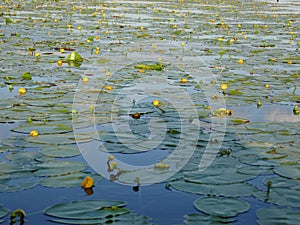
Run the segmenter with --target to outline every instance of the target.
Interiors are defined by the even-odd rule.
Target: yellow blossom
[[[21,95],[25,95],[26,93],[26,89],[25,88],[21,88],[18,90],[18,94]]]
[[[88,176],[86,176],[82,182],[81,185],[81,187],[85,189],[93,187],[94,183],[94,181],[92,177]]]
[[[35,137],[39,135],[38,131],[36,130],[32,130],[29,135],[33,137]]]

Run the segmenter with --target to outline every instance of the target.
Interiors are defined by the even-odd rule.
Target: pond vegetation
[[[211,0],[147,1],[13,1],[7,0],[0,3],[0,204],[0,223],[21,224],[137,224],[242,224],[246,221],[263,225],[272,224],[298,224],[300,213],[300,125],[299,109],[300,105],[300,28],[300,5],[298,1]],[[128,169],[125,164],[132,163],[135,169]],[[91,149],[97,153],[90,158]]]

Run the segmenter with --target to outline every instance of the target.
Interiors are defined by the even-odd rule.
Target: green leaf
[[[249,210],[250,206],[247,202],[236,198],[230,197],[203,197],[205,198],[200,198],[195,201],[194,204],[195,208],[201,211],[210,215],[216,216],[227,217],[232,217],[237,215],[237,214],[245,212]]]
[[[284,224],[293,225],[298,225],[299,223],[299,211],[292,209],[288,208],[271,207],[267,208],[257,209],[256,213],[258,220],[258,224],[263,225],[280,225]]]
[[[76,52],[73,52],[69,54],[66,60],[69,62],[69,61],[74,62],[82,62],[83,60],[83,59],[80,54]]]
[[[9,211],[8,209],[0,207],[0,218],[1,218],[7,215]]]
[[[296,165],[279,165],[274,168],[274,172],[279,175],[283,177],[294,179],[296,179],[300,180],[300,165],[298,164],[294,164]]]
[[[232,218],[226,218],[218,216],[214,216],[203,214],[188,214],[184,216],[184,224],[187,225],[200,225],[198,224],[205,225],[220,225],[229,224],[236,221],[236,219]]]
[[[22,74],[22,78],[25,80],[31,80],[32,78],[31,73],[30,72],[26,72]]]
[[[61,218],[70,219],[82,219],[80,220],[87,219],[102,219],[109,216],[113,216],[125,214],[129,212],[129,209],[122,208],[127,204],[123,201],[107,200],[83,200],[81,201],[72,201],[70,202],[57,204],[45,209],[44,213],[47,215]]]
[[[226,93],[229,95],[241,95],[245,94],[241,91],[232,89],[233,90],[230,90]]]
[[[39,152],[46,156],[62,158],[67,157],[71,157],[76,156],[80,154],[80,152],[77,145],[50,145],[52,146],[42,147]]]
[[[34,172],[34,176],[35,175],[39,177],[48,177],[52,176],[65,175],[76,172],[81,171],[83,171],[88,166],[85,164],[80,162],[66,161],[59,161],[57,162],[47,162],[40,164],[37,165],[37,171]]]
[[[153,70],[162,71],[163,69],[163,65],[161,64],[138,64],[133,67],[137,69],[149,70]]]
[[[59,176],[45,177],[45,178],[41,180],[40,185],[44,186],[45,187],[59,188],[59,187],[63,188],[72,187],[80,187],[81,185],[81,183],[86,176],[91,176],[94,180],[95,183],[99,181],[102,178],[98,175],[92,174],[89,173],[77,172],[75,173]]]
[[[195,194],[212,195],[220,196],[233,197],[247,196],[251,196],[253,192],[255,189],[252,185],[245,183],[223,184],[203,184],[190,182],[182,180],[176,180],[169,183],[171,187],[177,190]]]
[[[282,206],[295,207],[299,208],[299,203],[300,189],[294,188],[281,188],[273,187],[271,186],[269,192],[265,191],[261,191],[259,190],[254,192],[253,195],[260,200],[269,203],[271,203]]]

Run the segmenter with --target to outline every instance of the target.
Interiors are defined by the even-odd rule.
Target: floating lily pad
[[[101,178],[99,175],[86,173],[78,172],[74,173],[68,174],[67,175],[57,176],[48,177],[44,178],[40,181],[40,185],[47,187],[59,188],[59,187],[63,188],[74,187],[80,187],[81,185],[81,183],[86,176],[90,176],[94,179],[94,183],[97,183]]]
[[[287,178],[281,177],[275,176],[277,177],[272,177],[266,178],[264,179],[264,183],[266,186],[268,182],[272,182],[272,187],[279,187],[283,188],[286,187],[286,188],[290,187],[294,187],[300,185],[300,180],[289,179]]]
[[[256,177],[258,175],[252,174],[246,174],[238,173],[236,169],[236,167],[240,164],[239,161],[233,158],[229,157],[224,157],[226,158],[219,158],[215,159],[213,163],[205,170],[205,172],[200,171],[184,172],[184,179],[189,182],[207,184],[228,184],[237,183],[252,179]]]
[[[299,223],[299,217],[300,215],[299,210],[297,210],[289,208],[269,207],[270,208],[263,208],[256,211],[256,213],[258,220],[258,224],[263,225],[278,225],[285,224],[294,225],[298,225]]]
[[[10,129],[15,132],[16,132],[29,134],[32,130],[36,130],[40,133],[38,134],[58,134],[71,132],[73,130],[72,127],[69,126],[64,124],[60,124],[42,123],[29,123],[31,124],[23,125]]]
[[[34,172],[34,175],[40,177],[47,177],[63,175],[71,174],[72,173],[82,171],[87,168],[87,165],[83,163],[70,161],[59,161],[57,162],[48,162],[42,163],[37,165],[37,171]]]
[[[205,198],[201,198],[197,199],[194,203],[194,206],[199,210],[210,215],[224,217],[232,217],[237,215],[237,214],[245,212],[249,210],[250,206],[247,202],[236,198],[228,197],[203,197]]]
[[[271,186],[270,190],[269,192],[265,191],[261,191],[259,190],[254,192],[253,195],[260,200],[269,203],[271,203],[282,206],[297,207],[299,208],[299,201],[300,189],[294,188],[276,188]]]
[[[81,133],[83,134],[77,133],[76,136],[76,140],[73,133],[68,133],[66,134],[56,134],[40,135],[36,137],[27,137],[24,139],[30,143],[40,144],[57,145],[63,145],[74,144],[84,142],[88,142],[92,140],[90,135],[86,133]]]
[[[117,212],[114,212],[110,215],[106,216],[109,218],[97,219],[75,220],[67,219],[54,219],[50,221],[52,221],[57,223],[68,224],[88,225],[110,224],[117,225],[129,225],[133,224],[140,225],[153,225],[152,223],[148,222],[149,218],[145,216],[142,216],[130,211],[131,212],[125,213],[127,214],[118,215],[112,214]]]
[[[2,207],[2,205],[0,205],[0,218],[1,218],[7,215],[9,211],[8,210],[8,209]]]
[[[203,184],[190,182],[182,180],[176,180],[169,183],[171,187],[177,190],[178,190],[195,194],[200,194],[214,196],[238,197],[241,196],[251,196],[253,191],[256,190],[252,185],[245,183],[223,184]]]
[[[142,184],[157,183],[158,177],[169,177],[174,174],[174,172],[169,170],[170,169],[149,168],[145,168],[147,169],[139,169],[130,171],[126,171],[120,174],[120,175],[118,178],[119,181],[126,184],[130,184],[135,183],[136,178],[139,178],[140,183]]]
[[[283,177],[294,179],[296,179],[300,180],[300,166],[299,164],[295,164],[293,165],[279,165],[274,168],[274,172],[279,175]]]
[[[31,172],[21,171],[23,172],[18,172],[12,173],[6,176],[0,176],[0,182],[1,180],[0,187],[0,192],[13,192],[20,191],[33,188],[35,186],[39,184],[39,179],[33,176]]]
[[[75,201],[57,204],[45,209],[44,213],[47,215],[67,219],[75,219],[79,220],[100,219],[110,216],[115,216],[125,214],[129,212],[129,210],[123,207],[127,204],[123,201],[107,200],[83,200],[81,201]]]
[[[233,218],[228,218],[217,216],[208,215],[204,214],[188,214],[184,216],[184,224],[187,225],[200,225],[198,224],[205,225],[221,225],[233,223],[237,220]]]
[[[273,168],[268,166],[240,166],[242,167],[238,167],[236,171],[239,173],[245,174],[258,175],[267,175],[275,173],[273,172]]]
[[[39,152],[43,154],[44,155],[52,157],[60,157],[62,158],[67,157],[71,157],[76,156],[80,154],[80,152],[77,146],[75,145],[50,145],[52,146],[42,147],[41,148]]]

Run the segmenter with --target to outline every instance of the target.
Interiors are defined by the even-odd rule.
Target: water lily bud
[[[113,162],[110,164],[110,168],[109,168],[111,171],[117,168],[117,162]]]
[[[259,108],[262,104],[260,100],[258,100],[257,103],[257,108]]]
[[[132,118],[135,119],[139,119],[141,116],[141,114],[137,112],[133,114],[132,113]]]
[[[299,112],[299,107],[296,105],[295,104],[293,111],[293,112],[295,115],[299,115],[300,111]]]
[[[110,161],[114,160],[114,156],[113,155],[109,155],[108,158],[109,162]]]

